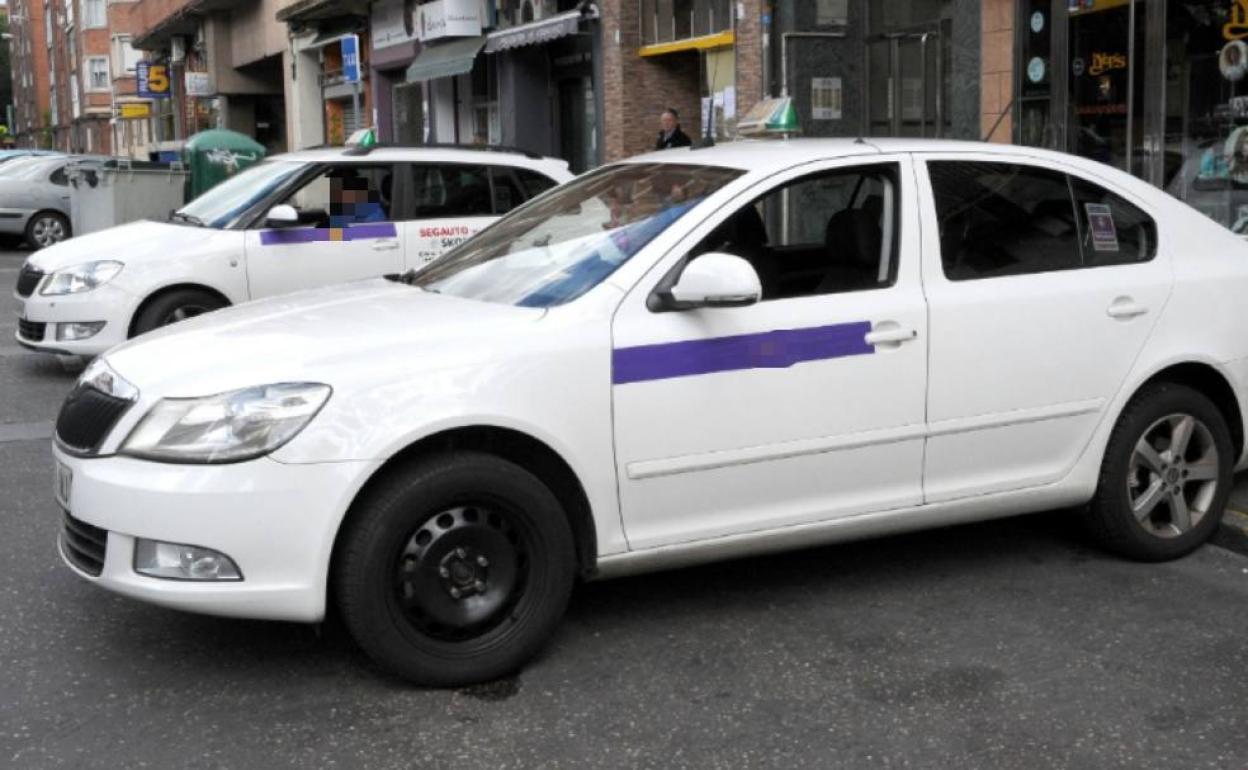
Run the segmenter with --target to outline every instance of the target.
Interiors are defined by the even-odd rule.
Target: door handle
[[[1149,311],[1147,307],[1136,302],[1131,297],[1118,297],[1110,306],[1107,310],[1107,315],[1112,318],[1125,320],[1146,314]]]
[[[396,240],[388,240],[382,240],[375,242],[372,248],[376,251],[383,251],[394,250],[399,248],[400,243]]]
[[[917,331],[913,329],[893,327],[883,328],[869,332],[865,335],[864,340],[868,345],[898,344],[912,340],[917,337]]]

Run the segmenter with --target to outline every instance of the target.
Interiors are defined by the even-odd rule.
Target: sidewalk
[[[1221,526],[1213,538],[1213,543],[1248,556],[1248,472],[1236,476],[1235,485],[1231,493]]]

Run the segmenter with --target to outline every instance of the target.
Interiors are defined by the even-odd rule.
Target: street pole
[[[355,130],[359,130],[362,126],[361,122],[360,105],[360,94],[359,79],[357,78],[353,83],[353,113]]]

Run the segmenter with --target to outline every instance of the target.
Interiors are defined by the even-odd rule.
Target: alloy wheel
[[[62,221],[58,218],[50,216],[44,216],[36,220],[32,227],[31,234],[35,244],[41,248],[48,247],[65,239],[66,235],[65,227]]]
[[[1200,419],[1188,414],[1172,414],[1155,421],[1137,441],[1130,462],[1127,481],[1128,498],[1134,518],[1146,531],[1163,538],[1179,537],[1193,529],[1208,515],[1218,492],[1220,459],[1212,432]]]

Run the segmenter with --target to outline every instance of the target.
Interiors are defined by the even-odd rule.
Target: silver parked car
[[[69,156],[31,156],[11,160],[0,166],[0,237],[21,237],[34,248],[46,247],[70,237],[70,189],[66,168],[73,158]]]

